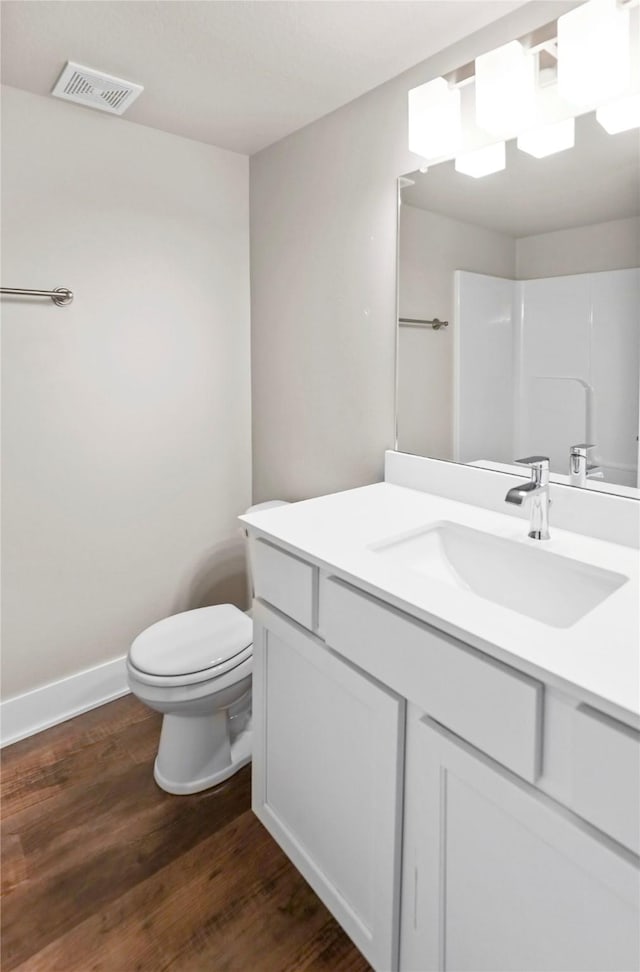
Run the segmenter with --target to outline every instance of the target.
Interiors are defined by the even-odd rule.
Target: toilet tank
[[[250,506],[245,513],[252,513],[261,511],[277,507],[284,505],[290,505],[287,501],[276,500],[272,500]]]
[[[272,500],[250,506],[246,512],[251,513],[263,511],[285,505],[289,505],[288,501]],[[254,595],[254,589],[250,558],[251,557],[247,556],[247,569],[249,589],[249,595],[252,599]],[[247,531],[243,527],[243,533],[246,538],[247,536]]]

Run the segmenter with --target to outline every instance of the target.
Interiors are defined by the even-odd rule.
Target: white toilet
[[[215,786],[230,777],[251,760],[251,688],[253,625],[249,616],[230,603],[187,611],[164,619],[144,630],[132,643],[127,659],[127,674],[130,691],[148,706],[164,714],[158,752],[154,766],[154,778],[161,788],[172,794],[190,794]],[[285,504],[280,501],[271,501],[250,508],[249,512]]]

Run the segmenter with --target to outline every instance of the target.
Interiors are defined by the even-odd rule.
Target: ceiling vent
[[[51,92],[54,96],[115,114],[122,115],[143,90],[143,86],[83,66],[72,62],[67,63]]]

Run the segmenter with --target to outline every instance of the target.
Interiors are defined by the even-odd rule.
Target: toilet
[[[164,714],[158,751],[154,766],[154,780],[164,790],[173,794],[191,794],[214,786],[229,778],[251,760],[251,684],[253,641],[253,625],[250,616],[231,604],[220,604],[179,613],[153,624],[135,638],[127,656],[127,678],[131,692],[149,707]],[[282,501],[271,501],[249,508],[248,513],[286,504]]]

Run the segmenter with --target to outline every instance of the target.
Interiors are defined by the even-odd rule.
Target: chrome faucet
[[[548,526],[548,513],[550,501],[549,494],[549,458],[541,456],[533,456],[516,460],[517,463],[531,467],[531,480],[527,483],[513,487],[506,494],[505,501],[519,506],[531,498],[533,504],[531,509],[530,528],[528,535],[532,539],[545,540],[550,538]]]
[[[588,458],[588,451],[596,447],[591,443],[580,443],[570,447],[570,458],[569,471],[570,485],[575,486],[585,486],[587,478],[604,478],[601,467],[597,465],[589,463]]]

